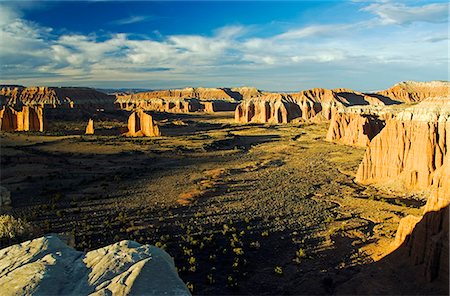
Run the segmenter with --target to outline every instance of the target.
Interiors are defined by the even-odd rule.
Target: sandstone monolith
[[[151,115],[147,114],[142,110],[133,112],[129,117],[128,122],[128,132],[124,135],[131,137],[153,137],[160,136],[160,131],[158,127],[153,120]]]
[[[94,133],[94,123],[93,119],[89,119],[86,128],[85,134],[88,135],[93,135]]]

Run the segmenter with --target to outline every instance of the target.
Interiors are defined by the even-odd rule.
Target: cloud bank
[[[448,63],[448,3],[442,3],[413,6],[383,1],[364,6],[359,10],[371,16],[365,20],[352,23],[315,24],[292,27],[278,34],[264,38],[253,37],[254,26],[225,26],[217,29],[210,35],[175,35],[161,36],[157,39],[143,38],[136,39],[133,35],[124,33],[103,33],[93,32],[87,36],[74,33],[56,34],[54,28],[45,27],[22,18],[19,12],[3,4],[0,8],[0,71],[3,83],[87,85],[105,87],[121,86],[160,88],[166,87],[251,85],[270,90],[294,90],[318,86],[327,87],[346,86],[364,90],[378,86],[383,87],[397,81],[409,79],[422,80],[445,79]],[[147,17],[134,16],[117,20],[118,24],[129,24],[146,21]]]

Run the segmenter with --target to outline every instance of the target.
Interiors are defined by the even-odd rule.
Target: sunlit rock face
[[[448,153],[450,142],[450,97],[427,99],[415,106],[408,108],[397,114],[395,118],[387,121],[383,129],[371,142],[359,167],[356,178],[357,182],[368,183],[392,181],[400,182],[406,189],[426,189],[432,185],[435,172],[444,164],[444,158]]]
[[[13,132],[14,131],[34,131],[43,132],[45,128],[45,124],[44,111],[42,107],[37,107],[23,106],[20,112],[10,107],[4,106],[2,110],[0,110],[0,130]]]
[[[392,103],[390,99],[385,100],[369,94],[365,94],[346,89],[329,90],[320,88],[317,88],[289,94],[280,93],[268,94],[259,97],[247,99],[241,102],[236,109],[235,114],[235,123],[286,123],[294,121],[326,121],[331,119],[333,114],[338,110],[346,109],[346,107],[360,105],[384,106],[386,104]]]
[[[19,107],[23,105],[30,106],[40,106],[46,108],[70,108],[93,109],[112,109],[114,105],[114,97],[89,88],[65,87],[49,87],[39,86],[37,87],[4,87],[0,88],[0,97],[3,105],[15,107]]]
[[[126,295],[131,294],[144,295],[191,295],[178,275],[173,260],[165,251],[150,245],[141,245],[132,241],[123,241],[95,250],[85,253],[77,251],[68,246],[57,237],[52,234],[0,250],[0,287],[2,287],[2,295]]]
[[[382,130],[385,124],[383,117],[371,113],[363,109],[349,109],[336,110],[332,116],[326,138],[327,141],[334,142],[347,145],[363,147],[367,147],[372,139]]]
[[[255,88],[247,87],[239,88],[187,88],[183,89],[167,90],[144,92],[133,94],[116,94],[115,108],[132,111],[138,108],[149,111],[167,112],[174,113],[205,112],[234,111],[238,103],[244,99],[261,96],[263,93]]]
[[[444,97],[448,97],[450,93],[450,83],[442,81],[422,82],[407,81],[405,82],[401,82],[386,90],[380,91],[376,93],[379,95],[384,96],[392,99],[397,101],[409,103],[414,102],[419,102],[425,99],[432,98]]]
[[[87,126],[86,127],[85,134],[88,135],[93,135],[94,133],[94,123],[93,119],[89,119],[88,122]]]
[[[161,136],[160,131],[158,127],[153,120],[152,116],[146,113],[142,110],[133,112],[129,117],[128,122],[128,131],[125,135],[129,137],[152,137]]]

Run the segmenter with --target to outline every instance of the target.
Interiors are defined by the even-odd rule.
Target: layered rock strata
[[[422,82],[407,81],[405,82],[401,82],[386,90],[380,91],[375,94],[377,94],[397,101],[409,103],[415,102],[419,102],[425,99],[432,98],[442,97],[446,97],[450,96],[450,83],[442,81]]]
[[[45,123],[44,114],[43,108],[37,107],[23,106],[21,111],[17,111],[10,107],[5,106],[0,112],[0,130],[5,131],[36,131],[43,132],[45,127]]]
[[[385,103],[377,98],[343,89],[339,89],[334,91],[320,88],[316,88],[297,93],[287,94],[268,94],[264,96],[245,100],[238,105],[235,112],[235,122],[240,123],[286,123],[295,120],[330,120],[334,111],[345,107],[355,105],[384,105]]]
[[[372,139],[382,130],[385,124],[385,121],[377,115],[373,114],[367,114],[360,112],[351,112],[348,110],[344,110],[333,112],[326,138],[325,140],[342,144],[363,147],[367,147]]]
[[[188,88],[176,90],[167,90],[144,92],[132,94],[117,94],[115,104],[116,108],[127,110],[141,109],[151,111],[178,113],[186,113],[199,111],[206,112],[233,111],[240,100],[254,97],[261,96],[262,92],[254,88],[246,87],[241,88]]]
[[[97,91],[89,88],[63,87],[6,87],[0,88],[0,98],[3,104],[8,106],[19,107],[23,105],[30,106],[40,106],[46,108],[83,108],[96,109],[100,108],[107,109],[112,109],[115,97]]]
[[[150,245],[141,245],[132,241],[124,241],[96,250],[84,254],[69,247],[54,235],[49,235],[0,250],[0,285],[3,295],[124,295],[191,295],[178,275],[173,260],[165,251]]]
[[[429,195],[422,217],[408,216],[401,220],[397,232],[394,244],[398,247],[401,255],[407,258],[410,263],[420,268],[427,281],[448,281],[449,263],[449,244],[448,237],[449,227],[448,214],[450,199],[450,97],[427,99],[415,106],[406,109],[398,114],[395,118],[388,120],[386,126],[371,142],[357,173],[357,181],[382,183],[387,181],[402,182],[406,189],[420,189],[429,191]]]
[[[402,184],[405,188],[414,189],[427,189],[432,185],[435,172],[442,166],[450,145],[450,98],[440,98],[428,99],[417,105],[406,109],[398,114],[394,119],[388,120],[382,131],[372,140],[358,169],[356,179],[359,183],[368,183],[394,181]]]
[[[152,137],[161,136],[160,131],[158,127],[153,120],[152,116],[146,113],[142,110],[133,112],[129,117],[128,122],[128,132],[124,135],[131,137]]]

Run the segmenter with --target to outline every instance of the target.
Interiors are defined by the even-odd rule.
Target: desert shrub
[[[0,215],[0,238],[3,239],[13,239],[19,237],[25,236],[27,234],[31,232],[31,225],[19,218],[17,218],[17,219],[12,216],[8,215]]]
[[[33,238],[33,229],[31,225],[25,221],[19,218],[15,218],[9,215],[0,215],[0,248],[6,247],[13,244],[22,242]]]

